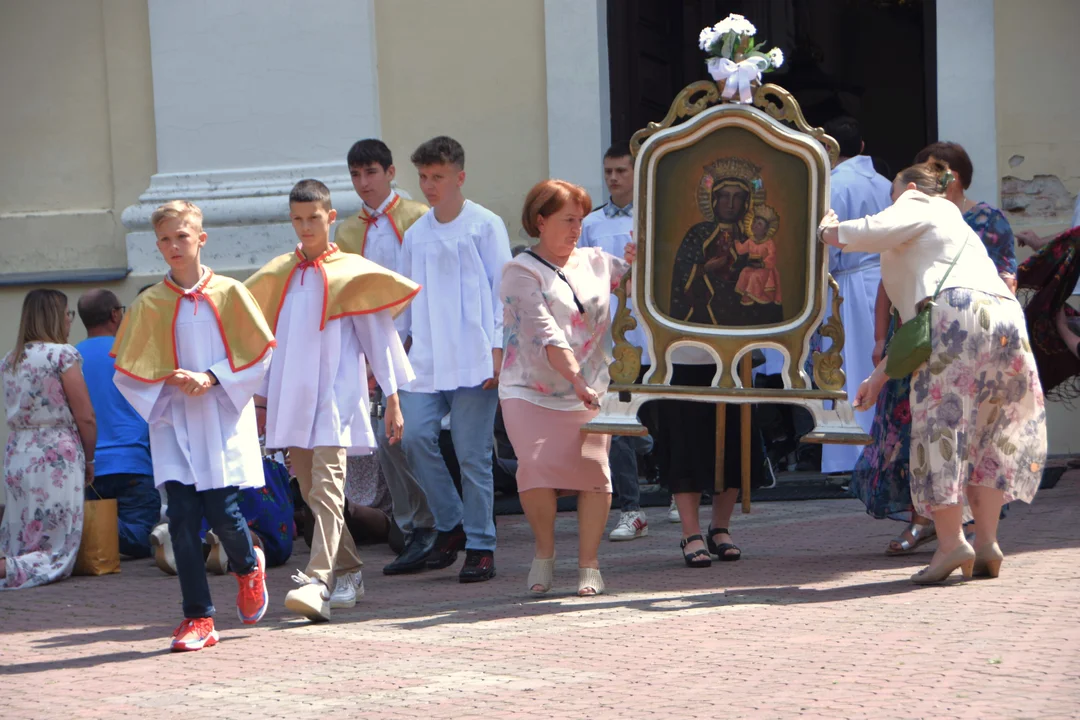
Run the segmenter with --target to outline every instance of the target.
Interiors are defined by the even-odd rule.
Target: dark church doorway
[[[916,152],[937,138],[936,97],[935,0],[609,0],[607,4],[612,126],[612,141],[625,141],[646,124],[663,118],[676,94],[689,83],[707,78],[704,53],[696,46],[700,30],[721,20],[729,13],[743,14],[758,27],[757,38],[782,49],[786,58],[785,66],[765,77],[795,94],[810,124],[819,126],[835,115],[851,114],[861,122],[867,153],[873,156],[883,174],[894,173],[909,164]]]

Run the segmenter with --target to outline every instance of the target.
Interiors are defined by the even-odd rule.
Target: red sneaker
[[[239,619],[245,624],[256,624],[264,615],[268,605],[268,593],[265,583],[265,556],[263,550],[259,547],[255,547],[256,567],[246,575],[236,575],[239,587],[237,599],[237,611]]]
[[[207,617],[205,618],[185,619],[174,632],[171,647],[172,652],[194,651],[217,644],[219,636],[215,629],[213,618]]]

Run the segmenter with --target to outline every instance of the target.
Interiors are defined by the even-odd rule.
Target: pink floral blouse
[[[571,384],[549,364],[545,347],[552,345],[573,351],[588,386],[603,395],[609,383],[608,366],[611,362],[610,307],[611,292],[630,267],[626,262],[598,248],[577,248],[562,270],[569,283],[565,282],[538,260],[525,252],[504,266],[501,287],[504,309],[505,350],[500,382],[500,399],[517,398],[551,409],[571,411],[584,410],[585,406],[578,400]],[[579,312],[574,300],[575,293],[585,310],[584,314]]]

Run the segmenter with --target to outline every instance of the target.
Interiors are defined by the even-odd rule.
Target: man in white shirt
[[[417,376],[400,394],[406,429],[402,442],[410,464],[427,497],[439,535],[426,567],[436,569],[451,566],[463,548],[467,556],[459,577],[460,582],[482,582],[495,576],[492,459],[494,422],[498,401],[497,387],[503,352],[503,305],[499,290],[503,266],[511,257],[506,224],[494,213],[463,197],[464,149],[450,137],[437,137],[421,145],[410,158],[418,170],[420,187],[432,209],[406,231],[397,271],[423,286],[414,303],[399,318],[398,328],[411,336],[410,360]],[[451,433],[461,472],[462,496],[459,496],[438,445],[441,419],[450,412]]]
[[[628,144],[617,144],[610,147],[604,155],[603,164],[605,183],[610,194],[608,203],[593,211],[584,219],[578,246],[583,247],[597,247],[616,257],[622,257],[625,246],[632,241],[634,180],[633,160]],[[651,451],[652,441],[651,437],[613,436],[609,456],[613,487],[621,509],[619,522],[609,535],[611,541],[631,540],[648,535],[647,518],[640,505],[640,492],[637,456]],[[626,333],[626,339],[632,344],[642,349],[642,373],[649,368],[648,343],[640,326]],[[617,300],[612,296],[611,311],[613,318],[617,308]]]
[[[874,310],[881,273],[879,255],[871,253],[842,253],[834,248],[829,248],[829,271],[838,283],[842,299],[841,318],[845,332],[845,344],[841,352],[846,379],[845,386],[849,399],[853,399],[859,384],[873,372],[874,328]],[[831,173],[831,206],[841,221],[860,218],[877,213],[891,205],[891,182],[876,172],[869,156],[861,154],[865,147],[857,119],[844,116],[828,121],[823,129],[840,144],[840,160]],[[847,473],[853,469],[862,451],[862,446],[842,445],[825,445],[822,451],[822,473]],[[871,409],[855,413],[856,421],[869,434],[875,412]],[[823,338],[822,343],[826,349],[831,342]],[[831,300],[825,317],[831,313]]]
[[[401,196],[392,187],[395,171],[391,150],[379,139],[365,139],[357,142],[350,148],[347,159],[354,188],[363,201],[363,206],[359,213],[343,221],[335,230],[335,242],[342,251],[359,254],[389,269],[397,268],[405,232],[429,209],[426,205]],[[377,457],[391,497],[394,521],[406,538],[406,545],[396,559],[383,568],[384,574],[392,575],[409,573],[423,569],[437,538],[433,517],[424,494],[410,466],[400,443],[392,444],[386,437],[384,421],[380,416],[375,432],[378,444]]]

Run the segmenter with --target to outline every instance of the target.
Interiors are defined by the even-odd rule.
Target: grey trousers
[[[426,498],[410,467],[401,443],[390,445],[386,436],[384,419],[380,418],[375,428],[377,443],[377,458],[391,496],[394,520],[406,537],[416,529],[434,529],[435,522]]]

